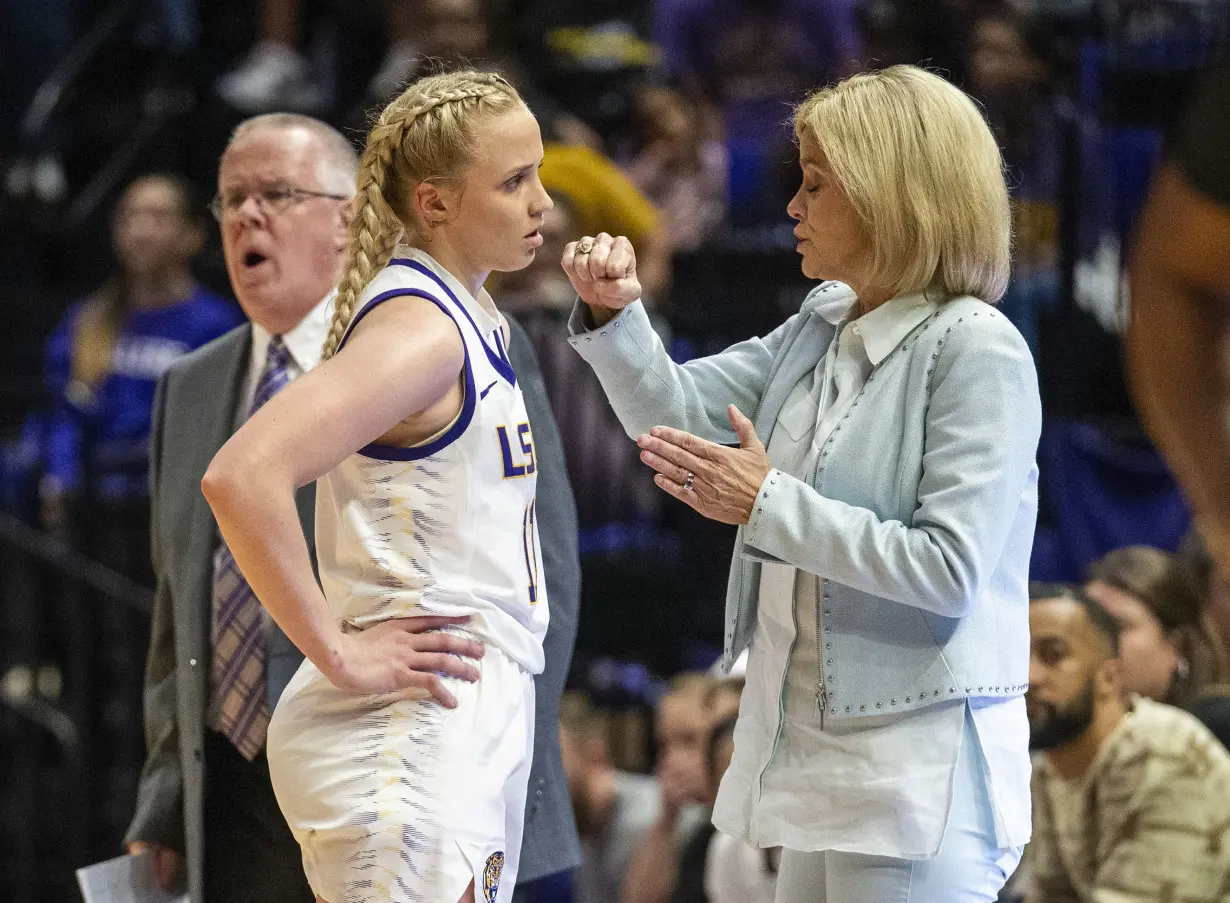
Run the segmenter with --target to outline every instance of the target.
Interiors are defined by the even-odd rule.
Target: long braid
[[[354,315],[354,308],[364,288],[388,262],[405,228],[393,213],[383,193],[390,171],[386,159],[398,145],[387,147],[370,140],[360,163],[356,181],[357,189],[349,231],[349,245],[344,274],[340,280],[329,330],[322,351],[322,359],[328,359],[335,353]]]
[[[414,171],[416,161],[408,161],[407,141],[412,129],[434,111],[442,111],[449,105],[469,101],[474,102],[501,95],[520,101],[516,91],[504,78],[494,73],[460,72],[428,77],[417,82],[385,108],[368,137],[356,178],[356,193],[350,226],[347,259],[339,285],[329,330],[322,351],[322,360],[334,356],[354,316],[356,304],[364,289],[387,264],[406,231],[406,225],[398,216],[390,199],[398,196],[399,181],[424,178],[439,173]]]

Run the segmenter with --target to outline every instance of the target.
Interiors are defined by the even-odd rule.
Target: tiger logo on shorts
[[[499,883],[505,859],[503,851],[497,851],[488,858],[485,865],[483,879],[483,897],[486,903],[494,903],[498,892]]]

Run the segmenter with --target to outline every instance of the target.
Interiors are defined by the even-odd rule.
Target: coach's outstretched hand
[[[636,272],[635,250],[625,236],[613,237],[604,232],[595,237],[587,236],[566,245],[561,261],[562,266],[582,301],[590,308],[596,325],[601,326],[617,315],[619,311],[641,297],[642,291]]]

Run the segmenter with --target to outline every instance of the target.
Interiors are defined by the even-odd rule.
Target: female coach
[[[740,525],[727,596],[725,664],[751,645],[734,754],[714,809],[715,825],[762,847],[784,847],[777,899],[783,903],[962,903],[995,900],[1030,834],[1028,727],[1023,696],[1028,680],[1028,566],[1035,521],[1040,404],[1033,360],[1018,332],[991,306],[1003,293],[1009,276],[1010,214],[1000,152],[971,99],[939,77],[910,66],[853,76],[810,96],[794,114],[803,183],[790,204],[804,274],[821,282],[783,327],[706,358],[675,366],[656,338],[640,302],[633,249],[625,239],[601,235],[568,245],[562,263],[582,299],[570,323],[573,345],[595,369],[617,413],[662,488],[710,518]]]

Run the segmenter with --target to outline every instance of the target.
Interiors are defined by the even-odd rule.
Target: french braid
[[[522,102],[514,87],[497,73],[464,71],[428,76],[413,83],[383,110],[369,135],[359,165],[347,256],[321,358],[326,359],[334,355],[354,316],[356,303],[365,287],[386,266],[403,235],[416,231],[398,216],[397,207],[405,208],[414,184],[430,177],[448,177],[474,158],[473,127],[477,115],[502,113]]]

